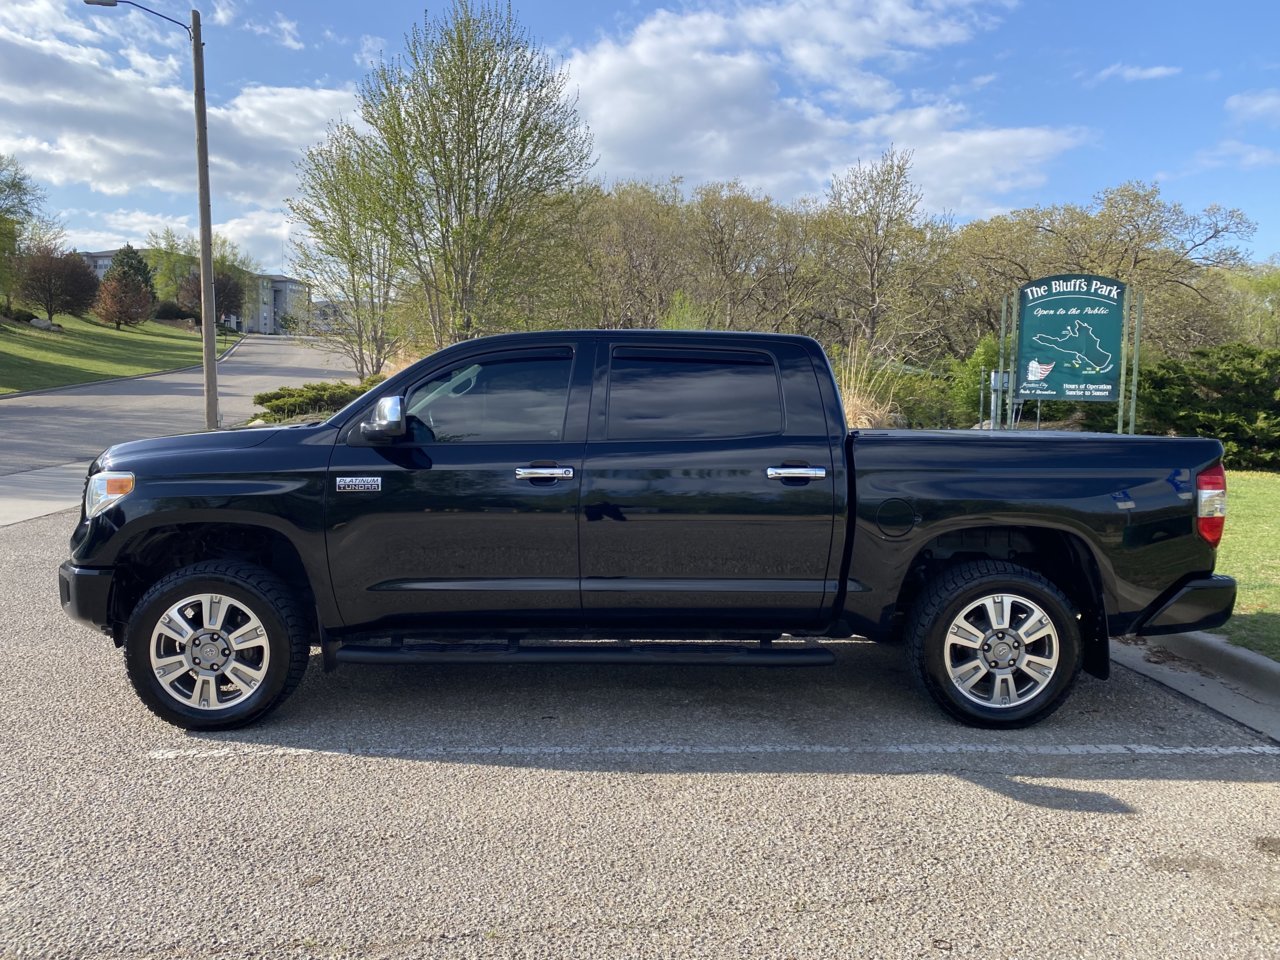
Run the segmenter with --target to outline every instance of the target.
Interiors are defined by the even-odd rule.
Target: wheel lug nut
[[[989,651],[991,647],[989,643],[984,643],[982,647],[983,651]]]
[[[226,657],[229,655],[229,651],[227,649],[223,649],[222,651],[221,649],[221,656]]]
[[[201,665],[201,659],[197,657],[195,657],[194,659],[193,657],[193,662],[197,665]]]
[[[1014,666],[1016,662],[1014,659],[1011,659],[1007,662],[1010,667]]]

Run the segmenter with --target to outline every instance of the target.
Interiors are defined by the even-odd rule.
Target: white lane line
[[[414,759],[461,757],[516,756],[520,757],[674,755],[705,756],[748,756],[764,754],[805,754],[873,756],[982,754],[1040,756],[1108,755],[1156,757],[1193,757],[1280,756],[1280,746],[1164,746],[1145,744],[1079,744],[1057,745],[982,744],[924,744],[867,746],[823,745],[809,744],[697,745],[666,744],[601,746],[518,745],[337,748],[269,747],[237,744],[223,747],[166,748],[150,750],[145,757],[152,760],[195,759],[249,756],[333,755]]]

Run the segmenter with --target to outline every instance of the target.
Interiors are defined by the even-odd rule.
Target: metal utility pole
[[[216,356],[216,324],[217,320],[212,263],[212,237],[203,48],[199,10],[192,9],[190,32],[192,41],[200,234],[201,320],[205,414],[206,430],[216,430],[219,426]]]

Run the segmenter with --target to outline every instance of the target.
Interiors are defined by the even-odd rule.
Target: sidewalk
[[[1198,701],[1252,729],[1280,742],[1280,663],[1253,651],[1232,645],[1220,636],[1202,632],[1160,637],[1113,639],[1111,647],[1112,660]]]

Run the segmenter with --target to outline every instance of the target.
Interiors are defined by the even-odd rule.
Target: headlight
[[[86,487],[84,506],[86,518],[94,517],[129,494],[134,488],[134,474],[127,472],[104,471],[90,477]]]

